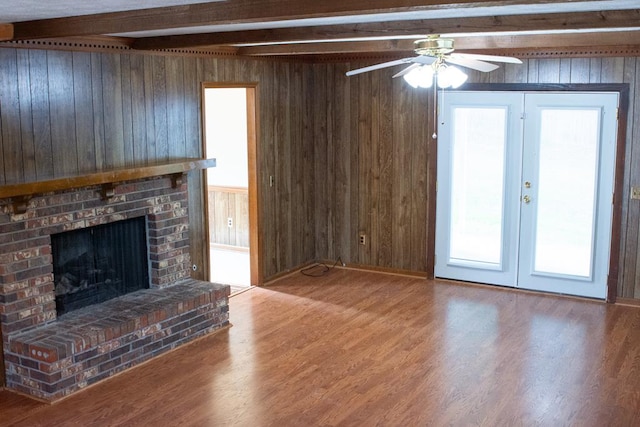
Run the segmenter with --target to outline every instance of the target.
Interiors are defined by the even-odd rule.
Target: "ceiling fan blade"
[[[409,66],[405,68],[399,72],[392,76],[392,78],[395,78],[403,76],[408,73],[412,70],[421,66],[423,65],[416,63],[414,63]]]
[[[483,72],[490,72],[500,67],[490,63],[468,58],[453,57],[445,57],[445,61],[454,64],[469,68]]]
[[[412,58],[412,62],[417,63],[423,65],[429,65],[433,64],[436,60],[436,58],[432,56],[423,55],[419,55],[419,56]]]
[[[411,62],[415,59],[411,57],[409,58],[405,58],[401,59],[373,65],[353,70],[347,72],[345,75],[350,76],[367,72],[388,67],[404,64]]]
[[[479,54],[459,53],[453,53],[449,56],[459,58],[465,58],[479,60],[507,63],[520,64],[523,62],[519,59],[514,57],[509,57],[490,55]]]

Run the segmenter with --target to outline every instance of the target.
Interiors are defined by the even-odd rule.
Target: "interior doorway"
[[[205,157],[216,159],[216,167],[205,170],[206,183],[207,229],[209,246],[208,279],[213,282],[229,284],[233,293],[238,292],[260,283],[256,167],[256,103],[255,86],[204,84],[203,95]]]
[[[618,93],[578,93],[458,92],[448,94],[443,106],[438,145],[438,178],[435,275],[440,277],[598,298],[606,298],[612,219],[612,200],[614,184]]]

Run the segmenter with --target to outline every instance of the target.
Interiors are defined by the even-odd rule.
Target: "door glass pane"
[[[456,108],[453,112],[453,128],[452,148],[450,243],[449,262],[459,264],[493,264],[493,268],[497,268],[501,265],[502,255],[504,171],[506,120],[506,110],[502,108],[486,108]]]
[[[594,220],[599,133],[599,124],[600,111],[596,109],[543,109],[541,113],[541,131],[539,145],[539,187],[537,191],[537,208],[534,270],[538,272],[587,277],[591,276],[593,242],[594,236]]]

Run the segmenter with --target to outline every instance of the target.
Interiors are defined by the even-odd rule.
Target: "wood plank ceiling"
[[[454,35],[458,49],[486,52],[513,52],[580,49],[637,50],[640,46],[640,6],[636,0],[583,1],[515,0],[490,1],[482,0],[347,0],[322,2],[315,0],[230,0],[198,3],[194,0],[149,0],[138,2],[136,6],[121,0],[107,0],[100,2],[87,2],[83,0],[59,0],[55,7],[33,0],[25,0],[16,4],[11,0],[0,0],[0,40],[9,41],[76,38],[111,37],[133,49],[146,50],[173,49],[197,49],[221,50],[247,56],[274,55],[329,55],[350,54],[405,55],[412,52],[412,41],[430,34]]]

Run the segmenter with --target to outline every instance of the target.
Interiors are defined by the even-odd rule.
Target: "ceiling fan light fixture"
[[[459,87],[467,81],[468,76],[462,71],[458,68],[453,66],[446,66],[438,69],[437,74],[437,81],[438,87],[443,88],[451,88],[455,89]]]
[[[438,35],[432,35],[424,39],[416,40],[414,43],[414,51],[419,55],[439,56],[448,54],[454,51],[454,40],[450,38],[442,38]]]
[[[403,76],[404,80],[411,86],[414,88],[422,87],[423,88],[429,88],[433,85],[434,75],[434,69],[430,66],[421,66],[416,68],[415,68]]]

